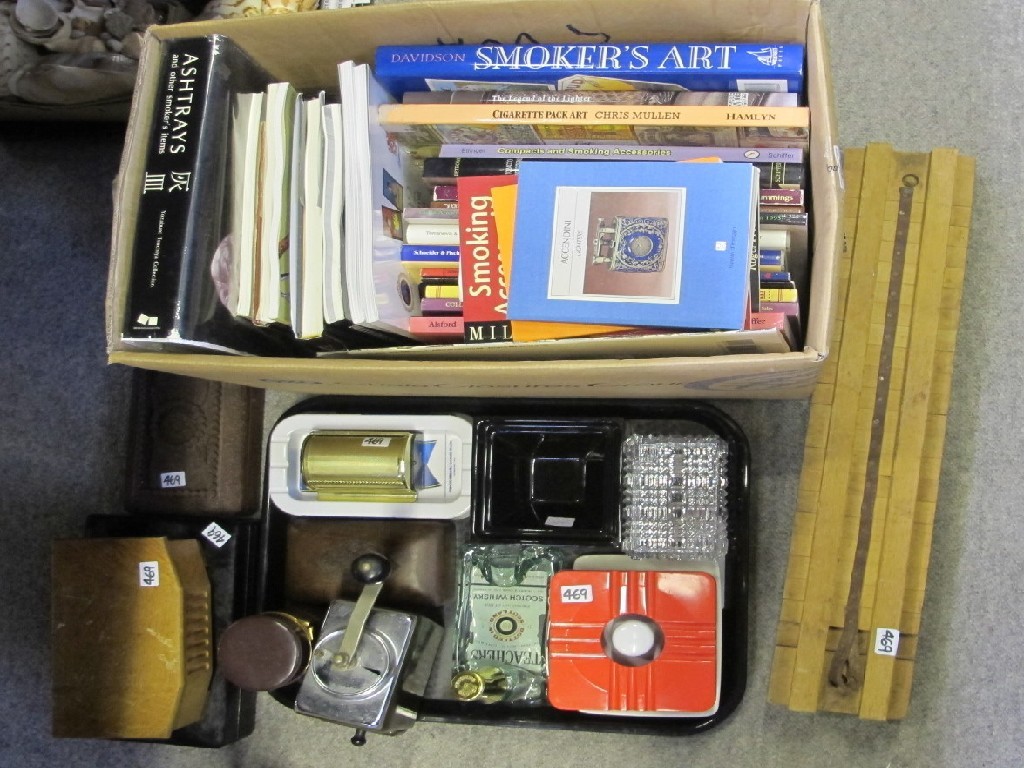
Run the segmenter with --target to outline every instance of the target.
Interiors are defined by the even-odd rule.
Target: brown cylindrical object
[[[311,634],[308,623],[283,613],[265,613],[243,618],[232,623],[224,632],[218,644],[217,666],[225,679],[242,689],[254,691],[268,691],[284,687],[298,681],[308,665],[311,653]]]

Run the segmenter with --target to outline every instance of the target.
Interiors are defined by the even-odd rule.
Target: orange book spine
[[[809,128],[810,115],[808,107],[718,106],[691,105],[677,106],[666,105],[630,106],[594,104],[552,105],[434,104],[386,104],[379,107],[379,123],[386,128],[414,125],[601,125],[731,127]]]

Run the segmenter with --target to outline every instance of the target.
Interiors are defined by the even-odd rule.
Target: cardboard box
[[[439,2],[416,2],[343,10],[151,27],[144,47],[116,194],[107,304],[108,353],[110,362],[254,386],[311,393],[493,397],[798,398],[810,395],[829,349],[836,266],[841,246],[841,186],[829,64],[820,8],[815,0],[640,0],[625,4],[615,0],[451,0]],[[123,349],[119,341],[125,308],[133,231],[145,154],[144,142],[154,110],[158,56],[157,39],[218,33],[230,36],[279,78],[290,81],[301,89],[337,85],[337,62],[348,58],[370,63],[377,45],[447,42],[591,42],[609,39],[620,42],[743,41],[799,42],[807,44],[806,96],[813,115],[810,160],[813,197],[813,270],[803,351],[745,354],[722,337],[721,351],[734,353],[697,356],[686,338],[646,348],[644,338],[625,338],[570,358],[571,341],[517,346],[503,351],[475,345],[416,357],[400,350],[328,360],[232,357],[189,354],[141,353]]]

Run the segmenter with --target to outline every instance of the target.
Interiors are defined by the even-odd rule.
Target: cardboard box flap
[[[118,351],[110,356],[111,362],[258,387],[316,394],[383,395],[392,396],[539,397],[762,398],[799,398],[811,391],[819,375],[815,359],[802,354],[736,355],[697,358],[551,360],[499,362],[493,360],[428,363],[417,360],[371,360],[351,358],[336,360],[231,357],[218,355],[182,355]]]
[[[808,22],[806,88],[808,103],[813,104],[809,163],[811,172],[811,190],[813,210],[813,239],[812,254],[840,254],[842,247],[842,179],[839,147],[833,142],[837,137],[834,100],[831,85],[831,68],[819,3],[815,1],[811,6]],[[822,361],[828,354],[831,321],[834,312],[833,301],[838,275],[835,258],[812,258],[810,304],[804,343],[807,350],[814,350]]]
[[[804,42],[811,0],[744,0],[740,2],[697,0],[683,4],[670,0],[624,4],[615,0],[499,0],[492,2],[450,0],[364,7],[356,14],[327,11],[318,12],[312,20],[304,13],[150,27],[151,33],[162,39],[218,33],[227,34],[280,78],[287,79],[300,88],[322,85],[324,74],[332,70],[343,57],[370,64],[378,44],[471,44],[488,40],[507,44],[554,43],[733,41],[755,41]]]

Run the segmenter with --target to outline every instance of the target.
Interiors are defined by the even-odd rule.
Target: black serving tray
[[[692,401],[656,400],[385,398],[320,396],[301,401],[282,415],[282,419],[301,413],[348,414],[461,414],[474,420],[474,473],[486,463],[478,433],[485,425],[526,424],[525,433],[535,432],[537,425],[545,421],[562,425],[587,423],[601,425],[596,433],[627,421],[660,420],[690,422],[696,431],[719,435],[729,446],[727,515],[729,548],[724,560],[724,597],[722,615],[722,658],[719,706],[713,715],[697,717],[630,717],[561,711],[544,704],[485,704],[430,697],[421,700],[419,719],[452,723],[483,724],[674,736],[695,734],[711,729],[731,715],[742,700],[746,688],[748,641],[749,476],[750,452],[746,436],[732,419],[712,405]],[[260,604],[263,611],[288,609],[283,590],[285,531],[289,516],[270,502],[264,520],[263,553]],[[485,543],[494,539],[509,540],[498,532],[492,537],[480,529],[485,518],[476,507],[465,522],[470,543]],[[552,541],[551,532],[536,527],[524,534],[523,541]],[[285,706],[294,706],[294,688],[275,691],[273,696]],[[474,475],[472,493],[475,506],[480,489],[488,484]],[[303,606],[308,612],[325,612],[327,606]],[[583,543],[570,537],[563,543],[574,546]],[[426,611],[436,621],[442,614]],[[598,534],[599,539],[609,532],[603,529]],[[607,486],[618,490],[617,482]]]

